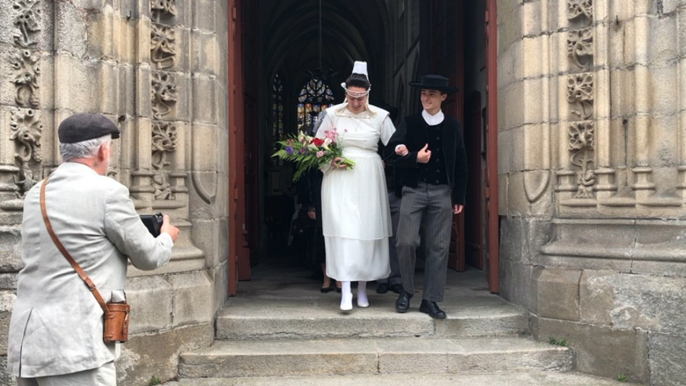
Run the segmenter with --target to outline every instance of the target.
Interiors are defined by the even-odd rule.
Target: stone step
[[[228,379],[224,378],[182,379],[176,382],[167,382],[164,386],[271,386],[275,385],[284,386],[318,386],[322,385],[339,386],[391,386],[414,385],[449,386],[473,386],[496,385],[519,386],[615,386],[619,384],[616,380],[596,377],[578,373],[564,373],[533,371],[520,372],[514,371],[504,372],[440,374],[383,374],[361,375],[322,375],[294,377],[249,377]],[[622,383],[627,386],[638,384]]]
[[[179,371],[180,378],[210,378],[323,375],[394,373],[453,373],[471,371],[486,372],[522,370],[545,370],[568,371],[573,368],[573,355],[567,347],[555,346],[520,337],[468,338],[403,338],[292,340],[258,340],[218,341],[211,347],[182,354],[180,358]]]
[[[394,310],[395,294],[378,295],[374,293],[370,298],[371,307],[364,309],[354,308],[352,312],[344,314],[338,309],[338,296],[331,294],[314,298],[265,299],[255,302],[245,298],[235,298],[219,313],[216,323],[216,340],[264,339],[307,339],[361,337],[414,337],[419,336],[442,337],[473,337],[529,335],[529,316],[524,310],[495,296],[452,297],[440,305],[448,315],[447,319],[435,320],[424,314],[418,312],[419,300],[413,302],[411,311],[402,315]]]

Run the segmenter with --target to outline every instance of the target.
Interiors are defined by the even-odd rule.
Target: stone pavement
[[[617,382],[574,373],[574,354],[567,348],[534,341],[529,336],[529,317],[526,311],[489,293],[483,272],[475,270],[460,273],[449,271],[445,300],[441,305],[448,315],[446,320],[435,320],[417,311],[422,292],[415,294],[410,313],[398,314],[394,309],[395,293],[377,294],[375,283],[369,283],[368,290],[370,307],[365,309],[355,308],[349,312],[341,312],[338,307],[340,295],[335,292],[319,293],[320,282],[313,279],[311,271],[285,267],[259,266],[253,272],[253,281],[240,283],[238,295],[229,300],[217,318],[215,343],[211,347],[181,354],[179,365],[180,385],[316,385],[320,384],[347,385],[457,384],[472,385],[492,384],[513,385],[607,385]],[[417,277],[417,289],[421,292],[421,273]]]

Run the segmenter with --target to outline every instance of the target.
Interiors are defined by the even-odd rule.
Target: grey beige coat
[[[96,368],[115,359],[117,350],[114,344],[106,345],[102,338],[102,310],[89,290],[55,246],[46,230],[41,214],[39,199],[41,182],[30,190],[25,198],[22,229],[22,259],[25,267],[18,274],[17,297],[11,317],[8,346],[8,370],[13,375],[27,378],[66,374]],[[173,242],[168,234],[164,233],[156,238],[150,235],[136,213],[127,188],[110,178],[101,176],[87,166],[76,163],[62,163],[51,176],[46,189],[46,202],[47,212],[57,237],[94,282],[105,301],[109,301],[112,291],[124,290],[128,257],[136,268],[151,270],[166,264],[170,259]]]

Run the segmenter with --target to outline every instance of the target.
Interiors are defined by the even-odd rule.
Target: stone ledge
[[[423,339],[419,338],[390,338],[386,339],[329,339],[297,341],[282,340],[276,341],[244,341],[216,342],[212,347],[182,354],[179,372],[182,377],[211,377],[310,375],[396,373],[412,372],[418,368],[426,372],[447,373],[470,371],[544,370],[569,371],[573,366],[572,353],[566,348],[540,343],[524,338]]]

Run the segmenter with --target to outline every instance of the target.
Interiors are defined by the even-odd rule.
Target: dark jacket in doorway
[[[417,154],[426,144],[431,142],[429,138],[430,127],[420,113],[405,118],[391,139],[384,152],[384,158],[386,162],[392,164],[396,168],[395,172],[403,186],[416,188],[426,172],[427,164],[417,163]],[[431,158],[442,152],[444,158],[447,183],[451,190],[453,204],[464,205],[465,201],[467,177],[468,173],[465,147],[460,122],[453,118],[446,115],[441,125],[441,150],[429,147],[432,152]],[[395,147],[402,144],[407,147],[409,154],[403,157],[395,154]]]

